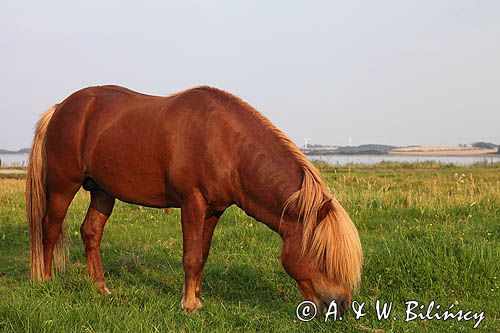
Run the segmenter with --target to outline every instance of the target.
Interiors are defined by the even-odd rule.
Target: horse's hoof
[[[185,310],[190,314],[195,314],[197,310],[203,306],[201,300],[198,298],[194,298],[190,300],[183,299],[181,303],[181,309]]]
[[[103,287],[99,287],[99,292],[103,295],[110,296],[112,295],[109,289],[105,286]]]

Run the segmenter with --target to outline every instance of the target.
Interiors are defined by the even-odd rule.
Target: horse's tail
[[[51,118],[57,106],[57,104],[44,113],[41,117],[36,126],[34,137],[28,163],[27,171],[25,195],[30,237],[30,276],[32,280],[39,281],[44,278],[44,262],[42,236],[42,224],[46,211],[46,160],[45,143],[47,128]],[[65,260],[64,253],[64,235],[61,235],[54,248],[54,265],[57,271],[63,271]]]

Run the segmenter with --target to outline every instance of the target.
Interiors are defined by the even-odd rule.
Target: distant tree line
[[[472,146],[478,148],[491,149],[498,148],[499,146],[495,144],[488,142],[475,142],[477,143],[473,143]]]
[[[0,154],[25,154],[29,153],[30,149],[28,148],[23,148],[16,151],[13,151],[4,149],[0,149]]]
[[[391,150],[399,147],[395,146],[375,144],[364,144],[366,145],[354,146],[341,146],[334,150],[327,149],[323,150],[321,149],[313,150],[309,150],[303,151],[308,155],[371,155],[378,155],[387,154]],[[311,145],[307,146],[313,148],[317,148],[326,147],[319,145],[315,146]]]
[[[388,145],[372,144],[364,144],[366,145],[352,146],[340,147],[336,150],[336,154],[353,155],[374,155],[387,154],[391,150],[399,147],[395,146]]]

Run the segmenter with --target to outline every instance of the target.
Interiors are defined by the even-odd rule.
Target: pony
[[[66,261],[64,243],[66,226],[64,220],[69,205],[81,187],[90,192],[90,205],[80,229],[87,259],[88,274],[101,293],[109,294],[103,272],[100,254],[100,245],[105,223],[111,214],[116,199],[129,203],[158,208],[180,208],[182,225],[184,282],[181,308],[192,314],[202,306],[200,298],[203,268],[208,256],[213,233],[219,219],[227,207],[235,205],[279,234],[282,239],[281,263],[286,272],[295,280],[305,300],[310,300],[323,309],[334,299],[339,305],[339,313],[348,311],[352,291],[359,285],[362,263],[362,251],[357,229],[346,212],[322,180],[319,172],[290,139],[254,108],[233,94],[208,86],[196,87],[165,97],[147,95],[117,86],[108,85],[83,88],[45,112],[37,123],[28,164],[26,183],[26,201],[30,240],[30,276],[33,281],[49,280],[53,271],[63,273]]]

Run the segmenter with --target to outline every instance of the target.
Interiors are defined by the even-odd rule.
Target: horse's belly
[[[162,208],[167,207],[176,206],[172,204],[172,200],[167,199],[166,193],[157,187],[148,186],[144,186],[144,184],[136,184],[130,183],[131,186],[122,186],[124,185],[113,186],[106,190],[115,197],[120,200],[128,203],[137,204],[145,206]],[[142,189],[136,190],[141,185],[142,185]]]
[[[112,157],[106,157],[100,158],[98,163],[93,163],[92,168],[87,171],[88,175],[95,180],[98,186],[111,195],[122,201],[146,206],[157,207],[162,207],[175,206],[175,199],[169,193],[165,178],[166,171],[153,161],[146,163],[139,163],[130,159],[124,160],[115,155]]]
[[[173,200],[168,198],[164,186],[160,180],[156,181],[152,178],[143,177],[142,179],[138,177],[122,178],[124,177],[112,178],[96,176],[95,179],[99,188],[118,199],[125,202],[147,206],[156,207],[165,207],[172,206]]]

